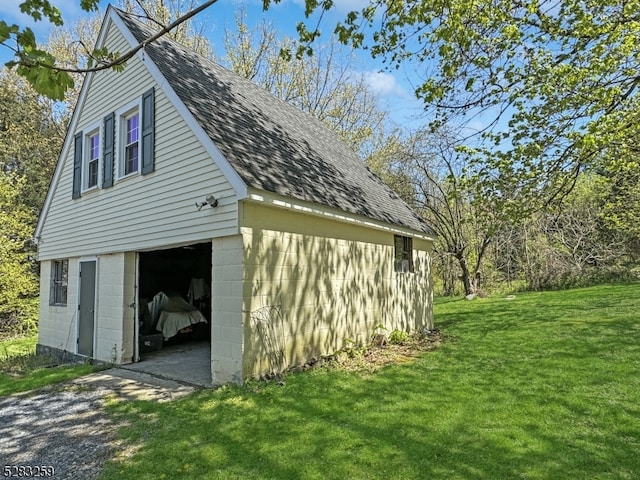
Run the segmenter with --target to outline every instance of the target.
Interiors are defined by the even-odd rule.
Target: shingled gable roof
[[[283,101],[248,80],[201,56],[174,41],[164,37],[145,47],[145,51],[179,97],[232,167],[249,187],[331,207],[372,219],[433,235],[433,231],[399,196],[370,171],[359,157],[333,132],[318,120]],[[140,43],[155,32],[122,11],[115,9],[126,26]]]

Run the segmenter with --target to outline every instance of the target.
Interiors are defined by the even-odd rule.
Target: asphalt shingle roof
[[[293,198],[336,208],[346,212],[363,215],[369,218],[431,234],[432,230],[405,202],[378,177],[372,173],[354,151],[323,123],[280,99],[246,79],[192,51],[165,36],[145,47],[145,53],[150,57],[179,97],[247,186]],[[140,43],[155,33],[142,23],[121,11],[117,11],[127,27]]]

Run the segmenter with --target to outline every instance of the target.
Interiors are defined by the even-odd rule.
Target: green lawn
[[[90,365],[69,365],[57,366],[53,359],[42,356],[36,356],[35,351],[37,336],[19,338],[0,341],[0,397],[16,393],[35,389],[47,385],[60,382],[74,378],[96,371],[97,367]]]
[[[205,478],[210,479],[498,479],[632,479],[640,477],[640,284],[518,295],[515,299],[441,300],[436,303],[436,323],[449,340],[434,352],[424,354],[417,361],[385,368],[371,375],[321,369],[288,376],[284,385],[256,384],[200,392],[172,403],[134,402],[115,403],[110,407],[114,416],[129,423],[120,433],[127,447],[104,473],[103,479]]]

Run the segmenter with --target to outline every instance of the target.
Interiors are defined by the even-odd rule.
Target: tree
[[[451,295],[459,278],[467,295],[478,292],[480,288],[480,275],[489,247],[497,234],[507,221],[494,206],[493,198],[476,196],[473,189],[468,188],[465,174],[466,156],[456,149],[457,138],[449,130],[442,129],[435,133],[428,130],[417,131],[404,140],[397,139],[369,159],[370,165],[389,184],[399,189],[403,198],[427,220],[437,234],[435,245],[436,264],[440,265],[446,293]]]
[[[400,130],[397,129],[388,134],[383,131],[378,133],[372,143],[372,151],[365,159],[369,168],[375,173],[405,201],[409,205],[416,211],[418,207],[416,195],[416,187],[413,182],[414,180],[409,173],[408,163],[412,157],[409,151],[408,140],[405,138]]]
[[[388,115],[378,107],[376,99],[369,89],[363,74],[357,74],[357,62],[351,50],[346,50],[333,39],[317,48],[315,56],[292,59],[282,58],[281,51],[295,48],[295,42],[285,37],[279,39],[273,27],[263,22],[251,30],[245,23],[245,13],[241,10],[236,16],[236,29],[225,31],[226,64],[231,70],[264,88],[276,96],[321,120],[336,132],[343,140],[364,157],[372,153],[377,134],[382,131]]]
[[[607,228],[625,235],[628,240],[629,247],[635,251],[635,256],[640,259],[640,161],[637,154],[637,147],[633,146],[636,151],[630,155],[630,148],[617,149],[611,148],[608,155],[599,162],[594,170],[603,193],[603,203],[600,216]],[[636,121],[635,128],[640,130],[640,125]]]
[[[29,333],[35,330],[37,322],[37,301],[38,289],[37,268],[35,260],[35,246],[31,240],[37,216],[42,206],[64,137],[66,122],[56,111],[54,103],[40,96],[20,77],[10,70],[2,69],[0,73],[0,336]]]
[[[197,0],[119,0],[119,6],[128,13],[137,15],[139,19],[154,29],[163,29],[175,22],[175,27],[166,32],[167,37],[208,58],[214,58],[214,53],[211,44],[204,34],[205,25],[198,23],[189,13],[199,8]]]
[[[500,255],[511,258],[522,274],[528,289],[566,288],[576,286],[587,285],[612,280],[628,280],[630,276],[630,260],[625,243],[626,239],[624,233],[607,228],[602,220],[602,201],[606,193],[596,174],[580,174],[574,189],[566,197],[561,206],[550,210],[537,212],[526,222],[518,227],[515,237]]]
[[[56,111],[56,107],[51,101],[41,97],[23,79],[7,69],[1,69],[0,74],[0,172],[6,175],[14,174],[25,180],[19,191],[19,202],[35,214],[40,211],[55,167],[66,129],[66,120]]]
[[[519,213],[551,204],[570,191],[579,175],[604,150],[612,147],[633,149],[636,124],[628,120],[638,111],[638,87],[640,83],[640,10],[635,2],[562,0],[525,2],[506,0],[479,3],[463,0],[405,2],[400,0],[391,0],[383,3],[371,2],[359,11],[352,11],[334,28],[341,41],[369,50],[374,57],[382,57],[392,68],[409,63],[416,65],[423,80],[417,84],[416,93],[423,101],[434,126],[454,124],[465,126],[469,134],[474,123],[481,124],[474,134],[482,136],[483,144],[474,149],[475,181],[480,192],[499,198],[505,188],[518,192],[522,201],[508,207]],[[333,7],[332,0],[306,0],[307,16],[315,20],[314,13],[321,13]],[[303,40],[312,41],[320,35],[319,24],[301,24],[297,27]]]
[[[29,333],[35,330],[37,319],[37,302],[38,284],[30,255],[31,249],[30,242],[33,232],[34,215],[32,211],[20,202],[21,192],[26,186],[26,179],[13,172],[7,173],[0,170],[0,336]]]

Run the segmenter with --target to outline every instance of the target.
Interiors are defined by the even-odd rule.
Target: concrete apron
[[[123,365],[75,379],[68,383],[74,388],[93,390],[102,390],[111,393],[120,399],[131,400],[150,400],[162,402],[170,401],[188,394],[199,388],[212,387],[211,379],[210,346],[209,342],[194,342],[164,347],[157,351],[144,354],[140,362]]]
[[[201,387],[212,387],[211,368],[211,351],[210,342],[189,342],[181,344],[166,346],[157,351],[143,354],[140,362],[118,366],[122,369],[149,374],[161,379],[170,380],[180,383],[193,385]]]
[[[193,385],[189,385],[171,380],[163,379],[146,373],[127,370],[120,368],[113,368],[71,380],[68,384],[79,389],[104,390],[114,394],[116,398],[124,400],[143,400],[163,402],[171,401],[189,394],[199,387]]]

